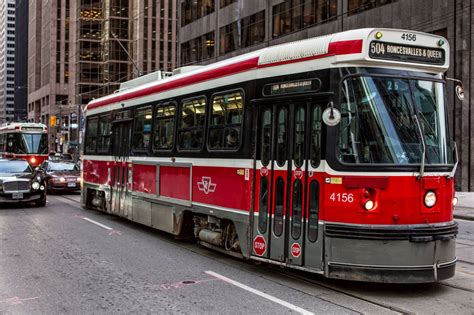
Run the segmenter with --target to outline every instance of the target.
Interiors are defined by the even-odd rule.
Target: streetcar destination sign
[[[376,41],[371,41],[369,49],[369,54],[370,58],[377,59],[392,60],[406,62],[424,63],[426,64],[443,65],[445,62],[445,51],[442,49],[433,48],[418,46],[414,46]]]
[[[313,91],[319,90],[321,86],[321,81],[318,79],[309,79],[307,80],[291,81],[265,85],[263,89],[263,93],[265,96],[272,95],[276,95],[297,93]]]

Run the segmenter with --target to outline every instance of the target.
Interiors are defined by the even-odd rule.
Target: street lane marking
[[[109,235],[116,234],[121,235],[121,232],[119,231],[114,230],[114,229],[103,224],[93,220],[86,217],[79,217],[82,219],[96,225],[109,231]]]
[[[250,292],[267,299],[271,301],[286,307],[297,312],[301,314],[309,315],[314,313],[301,308],[288,302],[282,300],[260,291],[252,288],[248,286],[219,274],[212,271],[205,271],[205,273],[217,278],[228,283]]]

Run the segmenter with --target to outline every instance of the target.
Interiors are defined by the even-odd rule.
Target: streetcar
[[[32,167],[36,167],[48,158],[48,135],[47,128],[44,124],[36,123],[8,123],[0,127],[0,156],[7,158],[18,158],[27,160]]]
[[[453,218],[453,208],[456,202],[453,177],[457,166],[457,151],[448,129],[445,71],[449,68],[449,44],[443,37],[419,32],[391,29],[358,29],[274,46],[204,66],[182,67],[167,78],[155,73],[123,83],[116,93],[92,101],[87,105],[83,165],[82,206],[103,211],[173,234],[178,238],[190,238],[209,248],[238,257],[321,274],[328,278],[375,282],[406,283],[436,282],[454,276],[456,263],[455,244],[458,227]]]

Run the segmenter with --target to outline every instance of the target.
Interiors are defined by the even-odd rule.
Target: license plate
[[[23,193],[13,193],[12,195],[12,199],[23,199]]]
[[[76,183],[74,182],[68,182],[68,185],[66,186],[71,187],[76,187]]]

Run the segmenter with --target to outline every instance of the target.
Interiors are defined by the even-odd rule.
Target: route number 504
[[[354,200],[354,195],[351,193],[332,193],[329,199],[333,202],[352,203]]]

